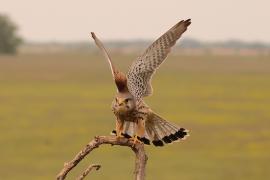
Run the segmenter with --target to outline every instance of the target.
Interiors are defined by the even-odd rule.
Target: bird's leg
[[[133,144],[134,146],[137,142],[142,143],[138,138],[138,137],[140,138],[144,137],[145,131],[145,123],[144,119],[139,119],[137,123],[136,131],[135,136],[131,139],[133,140]]]
[[[124,137],[122,136],[123,126],[123,122],[121,120],[117,119],[116,122],[116,136],[119,137]]]

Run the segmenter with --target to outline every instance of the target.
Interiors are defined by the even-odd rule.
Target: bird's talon
[[[133,142],[133,147],[134,147],[136,143],[142,144],[143,142],[139,140],[137,135],[136,135],[132,138],[131,139]]]
[[[124,136],[120,134],[120,135],[115,136],[118,138],[123,138]]]

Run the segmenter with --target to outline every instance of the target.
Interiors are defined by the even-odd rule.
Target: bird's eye
[[[127,98],[126,100],[125,98],[125,103],[126,103],[131,100],[133,100],[131,98]]]

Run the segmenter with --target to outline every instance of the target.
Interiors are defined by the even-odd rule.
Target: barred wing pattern
[[[174,46],[176,42],[186,30],[191,23],[190,19],[186,20],[183,20],[179,22],[159,38],[151,45],[147,48],[145,52],[132,63],[127,74],[127,82],[128,88],[131,94],[138,100],[144,97],[151,95],[153,91],[151,84],[151,80],[152,76],[156,70],[166,58],[172,46]]]

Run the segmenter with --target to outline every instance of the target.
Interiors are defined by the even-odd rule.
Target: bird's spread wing
[[[92,38],[94,39],[95,43],[99,48],[102,52],[104,56],[108,62],[110,66],[111,71],[114,79],[115,77],[116,70],[115,68],[107,51],[100,40],[98,39],[94,32],[91,32]]]
[[[191,23],[190,19],[187,20],[183,20],[179,22],[160,37],[151,45],[147,48],[145,52],[133,62],[129,69],[127,76],[127,82],[128,88],[132,95],[138,99],[151,95],[153,90],[151,84],[151,78],[153,74],[160,65],[166,58],[172,46],[174,46],[176,42],[186,30]]]
[[[102,52],[104,56],[107,60],[110,66],[110,67],[112,74],[114,80],[118,89],[118,91],[122,92],[127,90],[127,85],[126,87],[127,82],[125,74],[124,74],[115,68],[107,51],[100,40],[97,37],[92,31],[91,33],[93,40],[94,38],[95,43],[99,48]]]

